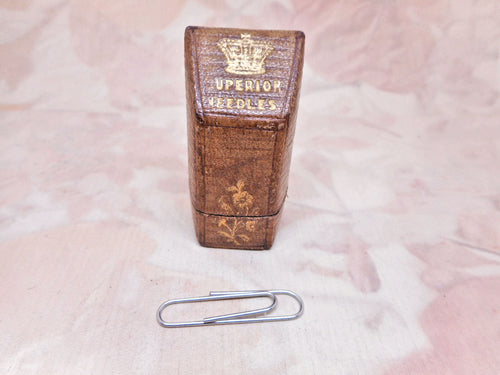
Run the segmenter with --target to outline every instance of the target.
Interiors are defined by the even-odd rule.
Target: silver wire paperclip
[[[169,300],[160,305],[157,312],[157,320],[160,325],[167,328],[200,326],[230,324],[255,323],[264,322],[292,320],[300,317],[304,310],[304,305],[302,299],[294,292],[287,290],[251,290],[247,291],[234,291],[212,292],[207,296],[175,299]],[[172,323],[164,321],[161,313],[169,306],[175,304],[201,302],[232,299],[251,298],[258,298],[263,297],[270,298],[273,302],[268,306],[263,308],[252,310],[228,314],[205,318],[199,321],[176,322]],[[289,295],[299,303],[299,309],[295,314],[278,316],[259,316],[273,311],[277,305],[277,300],[276,295]]]

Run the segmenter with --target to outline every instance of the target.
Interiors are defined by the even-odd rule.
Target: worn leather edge
[[[200,101],[199,93],[196,90],[198,77],[196,73],[198,70],[197,66],[196,51],[193,41],[193,34],[197,27],[190,26],[185,29],[184,59],[185,65],[185,80],[187,118],[188,152],[189,184],[191,202],[205,202],[205,183],[195,183],[198,178],[205,178],[202,169],[204,163],[203,159],[205,154],[204,147],[205,142],[200,142],[200,138],[205,135],[200,126],[203,122],[203,114],[198,112],[199,106],[195,105],[194,101]],[[203,205],[200,209],[205,209]]]

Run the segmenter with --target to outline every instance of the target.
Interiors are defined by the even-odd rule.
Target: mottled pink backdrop
[[[0,373],[5,374],[242,374],[495,375],[500,373],[500,5],[496,0],[351,1],[245,0],[220,1],[0,0]],[[199,248],[195,240],[187,188],[187,157],[182,35],[187,25],[296,29],[306,32],[306,60],[287,201],[275,245],[268,253]],[[155,321],[156,306],[168,298],[205,294],[210,290],[288,288],[303,296],[306,306],[304,317],[293,322],[174,330],[162,329]],[[192,314],[203,314],[202,306],[193,306]]]

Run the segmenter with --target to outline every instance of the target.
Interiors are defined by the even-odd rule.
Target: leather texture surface
[[[278,219],[286,195],[296,116],[302,73],[304,49],[304,33],[296,31],[276,31],[188,27],[185,34],[185,57],[188,127],[189,170],[191,196],[193,207],[201,215],[195,221],[197,238],[202,245],[212,247],[254,249],[267,249],[272,246]],[[233,64],[236,72],[230,71]],[[255,228],[253,223],[260,223]]]

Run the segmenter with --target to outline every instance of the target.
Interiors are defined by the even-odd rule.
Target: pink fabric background
[[[1,374],[271,374],[334,374],[491,375],[500,373],[500,44],[500,4],[496,1],[396,1],[244,1],[91,0],[71,1],[4,0],[0,2],[0,368]],[[200,248],[194,238],[187,187],[187,159],[183,59],[183,32],[186,25],[295,29],[306,32],[306,59],[288,196],[278,236],[271,252],[250,252]],[[250,289],[288,288],[301,294],[307,306],[303,318],[292,322],[175,330],[161,329],[154,320],[157,306],[168,298],[204,295],[210,290]],[[189,313],[204,314],[200,305]]]

